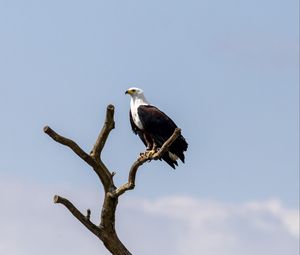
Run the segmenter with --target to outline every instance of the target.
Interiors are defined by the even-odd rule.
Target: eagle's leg
[[[148,157],[152,157],[157,151],[157,146],[154,141],[154,140],[150,134],[145,133],[143,134],[144,140],[145,145],[146,143],[146,150],[144,154],[144,156]]]
[[[159,148],[155,142],[153,142],[152,150],[155,154],[159,149]]]
[[[154,143],[153,144],[153,140],[151,136],[145,133],[144,134],[144,139],[146,143],[146,151],[151,151]]]

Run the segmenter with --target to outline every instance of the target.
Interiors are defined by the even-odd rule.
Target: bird
[[[139,88],[133,87],[125,90],[125,95],[127,94],[131,96],[129,115],[131,127],[134,134],[138,135],[146,147],[146,152],[155,152],[159,150],[162,146],[171,136],[177,127],[173,120],[162,111],[155,106],[149,103],[145,98],[143,90]],[[185,161],[185,157],[184,152],[187,151],[188,145],[184,137],[181,134],[171,145],[168,151],[162,155],[161,159],[162,159],[174,169],[178,166],[177,162],[178,158],[184,163]]]

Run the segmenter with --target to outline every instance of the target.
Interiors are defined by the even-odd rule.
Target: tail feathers
[[[178,159],[179,158],[183,163],[185,162],[185,158],[184,153],[187,149],[188,148],[188,144],[185,139],[181,134],[173,143],[170,147],[169,150],[169,152],[165,153],[162,157],[162,159],[174,169],[178,166],[177,158]],[[163,137],[159,136],[153,136],[154,141],[158,147],[159,149],[163,145],[166,140]]]
[[[176,152],[176,154],[180,160],[184,163],[185,163],[185,157],[182,151],[180,152]]]
[[[179,165],[178,164],[176,160],[172,160],[168,154],[164,154],[162,157],[162,159],[174,169],[177,168],[175,167]]]
[[[184,151],[186,151],[188,147],[188,145],[183,136],[181,136],[176,140],[175,140],[173,144],[172,144],[170,148],[170,152],[172,152],[174,154],[184,163],[185,161]]]
[[[188,144],[183,136],[182,135],[174,142],[177,144],[178,148],[179,148],[183,151],[187,151],[188,145]]]

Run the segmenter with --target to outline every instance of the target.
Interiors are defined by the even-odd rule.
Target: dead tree
[[[63,205],[88,229],[101,240],[107,249],[114,255],[130,255],[130,252],[119,239],[115,227],[115,214],[117,207],[119,197],[127,191],[135,188],[135,178],[139,167],[148,161],[160,159],[163,154],[167,152],[170,146],[180,134],[181,130],[177,128],[172,135],[157,152],[147,153],[149,152],[142,153],[132,165],[130,169],[127,182],[119,187],[115,186],[113,178],[116,173],[110,171],[101,160],[101,153],[108,137],[111,131],[115,127],[114,116],[114,105],[108,105],[106,111],[106,116],[104,124],[90,154],[87,153],[79,147],[77,143],[72,140],[58,134],[48,126],[44,127],[44,132],[57,142],[68,147],[91,167],[99,178],[104,190],[104,197],[99,224],[97,225],[90,221],[90,216],[91,212],[88,208],[86,216],[83,214],[67,199],[57,195],[54,196],[54,203],[58,203]]]

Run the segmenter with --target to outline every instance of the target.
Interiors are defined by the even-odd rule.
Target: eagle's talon
[[[153,149],[147,153],[147,157],[152,158],[153,158],[153,156],[156,152],[156,150],[153,150]]]
[[[151,157],[156,153],[152,150],[147,150],[144,152],[140,153],[140,157],[146,158],[150,158],[148,159],[151,160]]]

